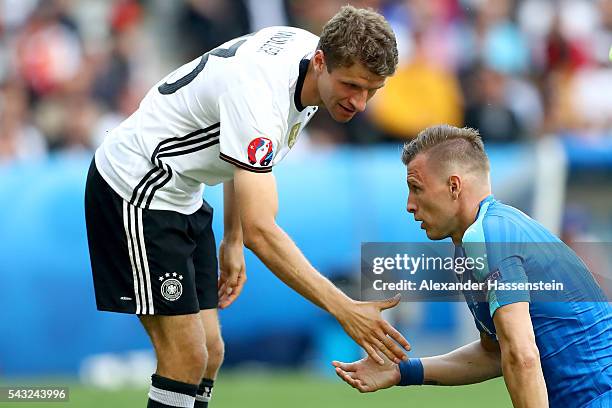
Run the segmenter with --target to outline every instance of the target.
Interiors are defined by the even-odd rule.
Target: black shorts
[[[142,209],[130,204],[121,198],[103,179],[92,160],[87,179],[85,197],[85,209],[87,232],[96,300],[98,310],[147,315],[180,315],[196,313],[201,310],[217,308],[218,303],[217,286],[218,268],[215,239],[212,228],[213,209],[206,203],[192,215],[185,215],[174,211]]]

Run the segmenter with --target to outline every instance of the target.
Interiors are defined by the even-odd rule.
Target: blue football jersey
[[[587,267],[574,251],[541,225],[520,211],[489,196],[481,202],[477,218],[464,234],[462,245],[456,247],[455,257],[486,257],[485,267],[480,270],[473,269],[460,275],[460,279],[483,282],[486,290],[463,292],[478,329],[496,339],[493,316],[498,308],[517,302],[530,302],[529,308],[551,407],[612,407],[612,308]],[[544,291],[542,283],[548,283],[553,289]]]

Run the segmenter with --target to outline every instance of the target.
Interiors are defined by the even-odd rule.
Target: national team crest
[[[249,144],[247,152],[248,160],[251,165],[259,164],[261,166],[268,166],[272,160],[274,154],[272,141],[270,139],[263,137],[259,137],[252,140]]]
[[[163,276],[159,277],[159,280],[162,281],[161,287],[161,291],[162,295],[166,300],[173,301],[179,299],[182,294],[183,290],[181,281],[184,277],[174,272],[171,274],[167,273]]]

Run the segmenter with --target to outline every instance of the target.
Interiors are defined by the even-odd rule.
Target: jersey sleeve
[[[280,109],[276,107],[271,91],[262,87],[246,88],[236,87],[221,96],[219,100],[220,124],[220,158],[238,167],[254,172],[260,173],[271,172],[276,154],[279,152],[283,124]]]
[[[486,217],[483,224],[486,243],[486,250],[489,273],[485,279],[487,289],[487,300],[489,304],[489,311],[492,318],[497,309],[505,305],[520,302],[530,302],[530,291],[520,287],[529,281],[524,266],[524,258],[521,253],[522,241],[521,233],[515,224],[499,216]]]

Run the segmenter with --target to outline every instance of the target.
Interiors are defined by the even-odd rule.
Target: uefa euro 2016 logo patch
[[[248,160],[251,165],[259,164],[261,166],[268,166],[272,160],[273,156],[273,144],[271,140],[267,138],[263,137],[259,137],[252,140],[249,144],[247,152]]]
[[[166,272],[164,276],[159,277],[159,280],[162,281],[161,289],[161,293],[163,297],[167,300],[172,301],[179,299],[182,294],[183,290],[181,281],[184,277],[174,272],[171,274]]]

